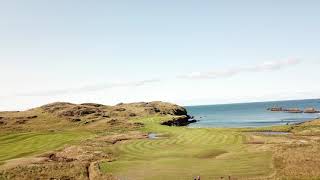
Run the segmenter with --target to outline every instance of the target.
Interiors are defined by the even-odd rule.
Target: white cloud
[[[89,92],[93,91],[97,91],[111,88],[122,87],[136,87],[145,85],[158,82],[161,80],[159,79],[149,79],[145,80],[128,82],[106,83],[104,84],[90,85],[81,87],[73,88],[62,89],[47,91],[38,92],[24,93],[19,93],[15,95],[17,96],[52,96],[65,94],[78,93]]]
[[[288,59],[290,60],[279,61],[275,61],[267,62],[253,66],[234,68],[222,70],[216,70],[208,72],[192,72],[192,73],[176,77],[177,79],[181,78],[192,79],[207,79],[222,78],[234,76],[243,73],[253,72],[270,71],[277,70],[300,63],[302,61],[295,59]],[[69,88],[53,90],[43,91],[38,92],[20,93],[14,94],[14,96],[53,96],[67,94],[83,93],[102,90],[113,88],[122,87],[136,87],[159,82],[166,80],[164,79],[147,79],[145,80],[126,82],[109,83],[83,86],[81,87]]]
[[[242,73],[253,72],[270,71],[277,70],[291,66],[295,65],[301,62],[301,60],[297,59],[291,59],[287,60],[281,61],[276,61],[264,62],[264,63],[252,66],[235,68],[228,69],[222,70],[215,70],[207,72],[193,72],[189,74],[178,76],[179,78],[194,79],[207,79],[222,78],[234,76]]]

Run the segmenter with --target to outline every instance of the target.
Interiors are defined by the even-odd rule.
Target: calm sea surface
[[[319,99],[315,100],[301,100],[287,101],[267,102],[247,103],[235,104],[215,105],[187,106],[186,108],[189,114],[195,117],[199,122],[188,125],[191,127],[258,127],[267,126],[282,125],[296,123],[305,121],[320,117],[320,114],[316,113],[315,114],[297,113],[275,112],[268,111],[267,108],[275,106],[279,107],[290,108],[297,108],[304,109],[309,107],[313,107],[320,111],[320,100]]]

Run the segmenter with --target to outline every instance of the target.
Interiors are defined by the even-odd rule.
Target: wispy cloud
[[[188,74],[177,76],[172,79],[178,79],[182,78],[189,79],[207,79],[222,78],[234,76],[243,73],[253,72],[270,71],[278,70],[284,68],[295,65],[301,62],[300,60],[296,59],[290,59],[288,60],[267,62],[253,66],[243,67],[234,68],[222,70],[216,70],[208,72],[195,72]],[[13,96],[51,96],[67,94],[85,93],[87,92],[98,91],[112,88],[123,87],[135,87],[142,86],[159,82],[166,80],[167,79],[148,79],[144,80],[127,82],[105,83],[85,86],[73,88],[69,88],[53,90],[43,91],[39,92],[21,93],[16,94]]]
[[[21,93],[15,95],[17,96],[50,96],[75,93],[80,93],[87,92],[96,91],[113,88],[122,87],[137,87],[153,83],[159,82],[161,80],[159,79],[149,79],[145,80],[128,82],[108,83],[103,84],[91,85],[74,88],[61,89],[48,91],[35,92],[29,93]]]
[[[193,72],[189,74],[178,76],[179,78],[194,79],[208,79],[221,78],[234,76],[243,73],[253,72],[270,71],[277,70],[291,66],[295,65],[301,62],[301,60],[297,59],[290,59],[288,60],[280,61],[276,61],[264,62],[264,63],[252,66],[234,68],[222,70],[215,70],[207,72]]]

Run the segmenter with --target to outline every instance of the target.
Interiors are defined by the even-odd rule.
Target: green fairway
[[[249,151],[246,144],[244,144],[246,137],[240,132],[233,129],[216,129],[176,127],[171,127],[159,125],[159,122],[164,120],[167,117],[152,117],[136,120],[146,124],[142,131],[158,133],[165,137],[157,139],[152,139],[134,140],[116,144],[112,151],[119,156],[116,161],[101,164],[102,170],[106,172],[111,173],[119,177],[131,179],[190,179],[195,176],[199,175],[206,179],[214,178],[222,176],[247,177],[258,176],[266,176],[272,172],[271,152],[259,152]]]
[[[44,133],[19,133],[0,135],[0,162],[7,160],[26,156],[40,153],[55,149],[60,147],[65,144],[70,143],[85,137],[85,136],[90,135],[89,133],[79,132],[65,132],[57,133],[48,132]]]

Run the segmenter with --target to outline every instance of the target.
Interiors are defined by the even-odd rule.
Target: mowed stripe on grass
[[[79,140],[89,135],[89,133],[83,132],[61,132],[59,133],[48,132],[44,133],[28,133],[4,134],[0,135],[0,162],[7,160],[36,154],[44,152],[58,148],[65,144],[70,143],[74,141]]]
[[[272,160],[270,152],[256,152],[248,151],[247,145],[243,143],[246,137],[239,132],[231,129],[217,129],[195,128],[173,127],[162,126],[158,123],[163,117],[153,117],[149,119],[148,118],[136,120],[145,123],[144,131],[149,132],[153,132],[165,135],[165,137],[157,139],[149,139],[135,140],[119,143],[114,147],[113,151],[119,155],[118,159],[113,162],[109,162],[101,164],[102,170],[108,173],[112,173],[117,176],[124,179],[190,179],[194,176],[201,175],[204,179],[221,177],[222,176],[247,177],[260,176],[266,176],[272,172]]]

